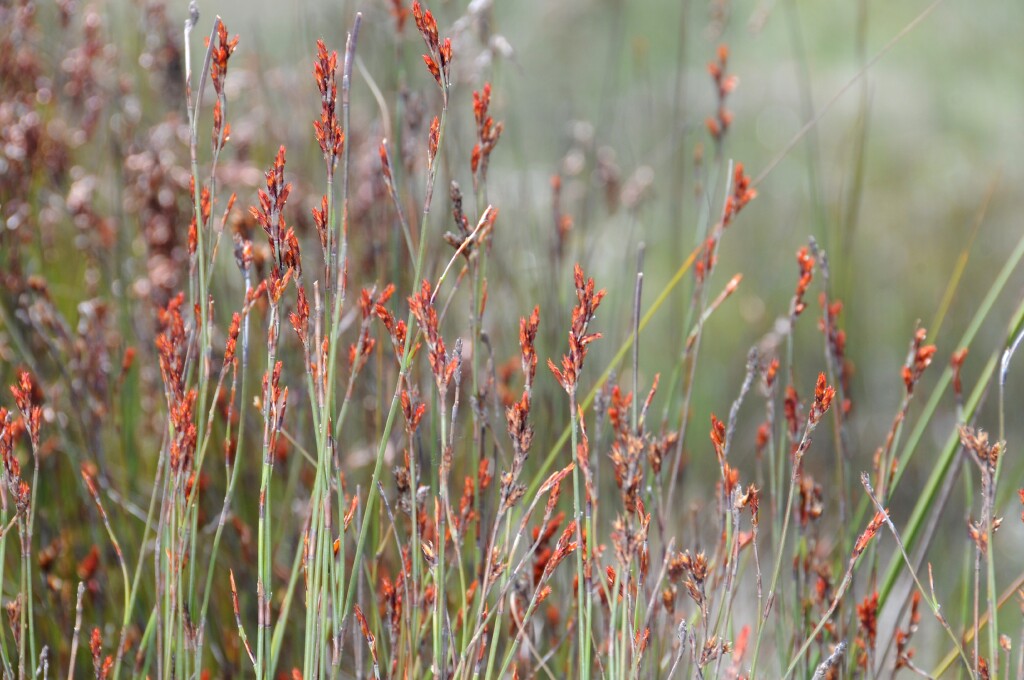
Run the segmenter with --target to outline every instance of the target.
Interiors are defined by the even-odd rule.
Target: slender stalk
[[[573,468],[573,506],[574,516],[577,520],[576,526],[578,547],[576,551],[577,593],[577,627],[579,644],[578,675],[584,680],[588,680],[590,676],[590,651],[589,622],[586,617],[585,603],[587,588],[584,569],[583,556],[585,545],[582,532],[584,518],[581,500],[581,486],[579,464]],[[571,450],[574,457],[577,451],[578,422],[577,417],[576,388],[575,384],[569,392],[571,415]],[[587,537],[588,542],[593,540],[592,534]]]

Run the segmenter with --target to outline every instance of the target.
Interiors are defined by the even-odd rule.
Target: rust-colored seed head
[[[282,263],[282,245],[281,240],[286,231],[286,226],[283,211],[286,202],[291,190],[291,184],[284,183],[285,147],[281,145],[271,167],[265,174],[266,180],[266,190],[260,189],[257,196],[259,205],[250,207],[250,214],[264,230],[268,236],[274,257],[276,271]]]
[[[884,511],[877,511],[868,526],[858,539],[855,544],[853,551],[854,558],[859,556],[866,548],[872,539],[885,521],[888,510]]]
[[[238,35],[228,40],[228,32],[223,21],[218,21],[217,32],[218,44],[211,52],[210,76],[214,88],[218,95],[223,92],[223,85],[228,66],[228,60],[235,50],[239,41]]]
[[[495,122],[489,113],[491,97],[491,83],[485,83],[482,91],[473,91],[473,106],[474,116],[477,126],[477,142],[474,147],[471,156],[471,169],[475,177],[478,173],[481,181],[486,179],[486,172],[490,156],[497,144],[503,129],[503,123]]]
[[[539,325],[539,306],[535,306],[529,319],[520,318],[520,341],[522,364],[522,369],[526,377],[527,384],[531,386],[535,373],[538,360],[536,352],[535,343]]]
[[[579,375],[582,369],[588,345],[602,335],[598,333],[587,334],[587,330],[605,294],[605,290],[595,291],[595,285],[592,278],[584,279],[583,271],[579,264],[575,264],[574,277],[578,304],[573,308],[569,340],[569,354],[563,355],[560,369],[549,358],[548,366],[562,387],[570,394],[575,392]]]
[[[910,355],[907,363],[902,369],[902,375],[907,393],[912,394],[915,386],[925,370],[930,364],[937,350],[936,345],[925,345],[926,330],[920,327],[916,332],[912,342]]]
[[[337,89],[336,79],[337,55],[335,51],[328,52],[324,41],[317,39],[317,59],[314,63],[313,73],[321,95],[321,115],[319,120],[314,122],[315,134],[327,165],[329,175],[333,175],[333,170],[343,149],[345,137],[338,120],[336,111]]]
[[[800,273],[796,290],[791,308],[791,314],[794,318],[802,313],[807,308],[803,298],[812,280],[815,263],[815,258],[811,255],[808,246],[803,246],[798,251],[796,256],[799,267]]]
[[[726,74],[726,69],[728,58],[728,47],[722,43],[717,50],[717,60],[708,63],[707,70],[715,85],[717,98],[717,107],[715,115],[706,119],[706,126],[713,139],[717,142],[721,142],[733,119],[732,113],[726,108],[725,101],[728,96],[735,88],[738,83],[736,76]]]
[[[711,416],[711,426],[710,437],[716,452],[719,462],[723,462],[725,458],[726,425],[713,414]]]
[[[835,389],[827,385],[825,373],[820,373],[816,384],[815,393],[815,398],[809,413],[808,419],[811,425],[816,424],[829,409],[835,396]]]
[[[957,351],[951,356],[950,363],[953,373],[953,387],[955,395],[959,398],[962,394],[962,385],[961,372],[963,364],[968,354],[968,348],[964,347]]]
[[[102,635],[98,627],[94,627],[91,634],[90,641],[90,650],[92,654],[94,667],[97,674],[99,674],[101,665],[102,643]]]
[[[877,590],[872,595],[865,598],[861,603],[857,605],[857,614],[860,627],[866,637],[867,647],[870,650],[874,650],[877,636],[877,616],[878,612],[879,596]]]
[[[432,51],[437,50],[439,46],[438,30],[436,22],[431,12],[423,8],[419,0],[414,0],[412,7],[412,12],[416,26],[428,47]]]
[[[743,163],[736,163],[733,174],[733,193],[727,200],[722,222],[723,227],[727,227],[746,205],[757,197],[757,190],[753,188],[751,178],[744,171]]]

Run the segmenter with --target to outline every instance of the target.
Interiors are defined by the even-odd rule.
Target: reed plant
[[[771,162],[757,175],[731,156],[732,98],[740,85],[726,44],[708,54],[709,113],[693,150],[695,245],[662,281],[647,272],[648,247],[623,240],[617,277],[594,276],[585,221],[575,219],[562,172],[551,178],[551,216],[537,243],[524,236],[533,207],[502,203],[500,157],[510,145],[501,116],[514,106],[475,64],[464,25],[485,18],[478,3],[441,21],[419,0],[352,12],[343,41],[333,28],[309,47],[305,94],[320,107],[314,121],[287,118],[254,132],[244,96],[231,87],[247,42],[191,5],[181,33],[159,2],[135,9],[148,34],[139,64],[149,85],[111,77],[114,46],[98,11],[60,2],[49,17],[24,0],[0,9],[0,118],[3,122],[0,191],[0,374],[11,386],[0,412],[0,581],[8,625],[0,627],[2,677],[311,678],[659,678],[1024,677],[1024,573],[1004,562],[1024,498],[1009,433],[1015,407],[1006,395],[1024,328],[1024,302],[996,318],[1024,254],[1024,238],[1009,251],[957,343],[938,348],[925,326],[910,327],[904,362],[885,367],[897,406],[891,421],[857,423],[859,392],[847,342],[872,342],[846,326],[827,251],[816,239],[778,245],[788,302],[737,366],[707,424],[696,420],[718,317],[753,280],[730,272],[723,245],[754,228]],[[592,152],[593,183],[612,213],[645,200],[642,178],[622,189],[607,158]],[[144,88],[166,113],[152,120],[130,113]],[[362,55],[376,39],[393,52],[393,74]],[[679,335],[652,338],[651,322],[678,315]],[[1006,324],[999,347],[977,346],[979,329]],[[79,256],[85,273],[72,287],[48,263],[67,262],[76,277]],[[817,128],[822,109],[779,154],[781,159]],[[502,55],[496,36],[475,59]],[[261,76],[250,60],[241,67],[247,83]],[[273,136],[295,125],[300,144]],[[847,91],[879,60],[865,59]],[[531,258],[551,272],[532,281]],[[959,503],[967,528],[946,510]]]

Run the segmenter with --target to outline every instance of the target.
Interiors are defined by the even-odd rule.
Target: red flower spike
[[[571,393],[575,391],[579,375],[582,369],[588,345],[602,336],[598,333],[587,334],[588,327],[595,315],[596,310],[605,294],[605,290],[595,291],[595,285],[592,278],[584,280],[583,271],[579,264],[575,264],[574,277],[578,304],[573,308],[569,340],[569,354],[563,355],[560,370],[550,358],[547,365],[558,381],[567,392]]]
[[[800,271],[800,275],[791,307],[791,315],[794,319],[802,313],[807,306],[803,299],[812,280],[815,263],[815,258],[811,255],[807,246],[803,246],[798,251],[796,257]]]
[[[238,35],[229,40],[225,22],[218,20],[217,35],[218,45],[211,51],[210,76],[215,91],[219,96],[223,91],[223,85],[228,66],[228,60],[235,50],[239,41]]]
[[[726,425],[713,414],[711,416],[711,426],[710,437],[715,449],[716,454],[720,462],[724,461],[725,455]]]
[[[283,209],[291,190],[291,185],[284,182],[285,148],[282,144],[270,170],[265,173],[267,190],[260,189],[257,194],[259,206],[250,207],[250,214],[268,235],[274,258],[276,271],[283,263],[283,249],[282,238],[287,230],[283,214]]]
[[[757,191],[751,185],[751,178],[744,174],[744,167],[742,163],[736,163],[733,175],[733,191],[731,196],[727,199],[722,221],[723,228],[728,226],[744,207],[751,201],[757,197]]]
[[[431,123],[428,138],[428,165],[432,166],[437,154],[440,140],[440,130],[439,119],[435,116]]]
[[[710,134],[716,143],[720,144],[732,121],[732,113],[725,107],[725,101],[730,93],[737,87],[738,80],[735,76],[726,74],[726,69],[728,58],[728,47],[724,43],[717,48],[717,60],[708,63],[707,70],[715,86],[717,99],[717,108],[714,116],[706,119],[706,126]]]
[[[815,398],[809,414],[808,419],[811,424],[816,424],[830,407],[831,403],[835,396],[835,391],[833,387],[827,385],[826,378],[824,373],[820,373],[817,382],[815,390]]]
[[[914,387],[921,377],[924,371],[930,364],[937,350],[936,345],[924,345],[926,330],[920,327],[915,333],[907,363],[901,370],[902,376],[908,395],[913,393]]]
[[[965,347],[953,353],[950,363],[953,373],[953,384],[954,394],[959,398],[962,394],[962,387],[961,372],[963,364],[968,354],[968,348]]]
[[[321,113],[320,120],[314,122],[315,134],[327,165],[329,175],[333,175],[334,168],[343,148],[345,136],[340,126],[336,112],[337,90],[336,78],[337,62],[337,52],[333,51],[329,53],[323,40],[317,39],[317,59],[314,63],[313,73],[321,95]]]

